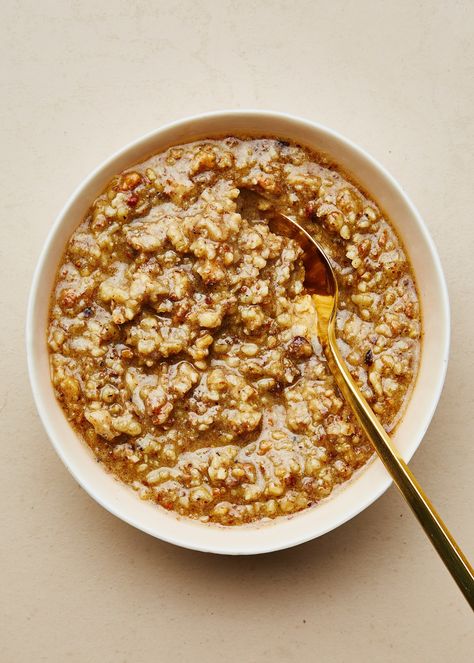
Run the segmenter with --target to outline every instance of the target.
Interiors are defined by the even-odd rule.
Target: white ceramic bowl
[[[421,365],[416,385],[404,418],[396,430],[395,441],[406,460],[410,459],[423,438],[440,396],[447,364],[449,345],[449,308],[446,285],[435,247],[419,214],[403,190],[381,165],[360,148],[338,134],[318,124],[284,114],[261,111],[224,111],[188,118],[168,125],[130,144],[103,163],[77,188],[54,223],[40,257],[34,277],[28,308],[26,333],[29,370],[35,401],[45,428],[57,452],[74,477],[93,498],[112,513],[134,526],[156,537],[187,548],[224,554],[256,554],[291,547],[324,534],[350,519],[375,501],[390,485],[390,478],[379,460],[370,463],[342,488],[317,506],[287,518],[281,518],[267,524],[226,528],[181,518],[149,502],[141,501],[133,491],[113,478],[95,461],[89,449],[72,430],[55,398],[50,380],[45,333],[47,322],[49,298],[57,267],[67,241],[95,197],[115,174],[150,155],[173,145],[199,138],[225,134],[268,135],[291,139],[327,154],[353,175],[386,212],[401,236],[409,253],[416,276],[421,297],[424,327],[424,338]]]

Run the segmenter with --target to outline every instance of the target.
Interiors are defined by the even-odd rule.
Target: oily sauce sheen
[[[341,292],[337,322],[338,343],[354,379],[387,430],[392,430],[401,416],[415,380],[419,364],[421,325],[419,302],[411,267],[399,238],[377,205],[336,167],[321,156],[292,143],[271,138],[247,139],[230,136],[173,147],[116,176],[96,199],[68,242],[52,293],[48,331],[52,383],[66,416],[108,471],[135,489],[139,496],[185,516],[230,526],[298,512],[325,498],[371,458],[372,449],[338,391],[316,336],[315,310],[305,289],[301,249],[293,240],[271,233],[260,208],[240,205],[239,187],[251,188],[265,196],[276,209],[294,216],[321,243],[334,265]]]

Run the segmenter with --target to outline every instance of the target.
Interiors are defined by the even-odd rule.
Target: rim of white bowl
[[[228,109],[208,112],[185,117],[166,124],[128,143],[99,164],[74,190],[60,211],[49,231],[39,256],[34,273],[27,307],[26,328],[26,345],[29,376],[34,399],[41,421],[54,448],[68,470],[83,489],[97,502],[113,515],[144,532],[169,543],[197,551],[233,555],[268,553],[296,546],[323,535],[353,518],[377,500],[393,482],[388,474],[380,481],[379,486],[342,515],[326,526],[291,537],[284,537],[284,522],[281,518],[257,529],[261,532],[260,541],[247,544],[227,545],[224,541],[228,532],[235,529],[244,530],[247,526],[232,528],[219,528],[222,541],[200,542],[190,537],[187,528],[183,526],[183,534],[170,535],[127,516],[105,496],[99,493],[67,455],[52,425],[41,386],[37,354],[34,347],[35,327],[35,306],[42,279],[43,272],[50,259],[49,253],[51,245],[71,206],[92,181],[111,164],[132,150],[136,150],[161,134],[197,122],[215,119],[227,119],[231,121],[240,118],[265,117],[271,120],[284,120],[295,123],[307,129],[319,131],[354,153],[382,175],[389,185],[403,200],[408,207],[428,248],[438,279],[438,293],[442,311],[443,345],[439,350],[441,368],[431,402],[431,407],[427,407],[418,433],[419,439],[412,449],[402,455],[408,462],[421,443],[439,402],[446,375],[450,343],[450,309],[447,285],[438,252],[431,236],[420,214],[409,196],[395,178],[373,157],[364,149],[338,132],[320,123],[284,112],[256,109]],[[266,543],[265,530],[278,524],[282,531],[281,542]],[[201,534],[208,525],[197,523]],[[145,150],[142,158],[146,159],[149,155]],[[183,523],[189,523],[189,519],[179,519]],[[327,500],[338,499],[335,494]],[[297,517],[311,509],[292,516]],[[382,463],[375,457],[374,463]],[[55,256],[58,264],[60,256]],[[45,339],[44,352],[47,351]],[[233,132],[229,127],[228,134]],[[357,182],[357,172],[354,176]]]

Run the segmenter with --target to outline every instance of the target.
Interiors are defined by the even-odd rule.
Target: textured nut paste
[[[315,314],[309,295],[305,294],[301,250],[294,241],[271,233],[261,212],[239,208],[239,186],[260,191],[278,210],[294,215],[319,241],[333,261],[341,291],[337,322],[338,343],[353,377],[388,431],[396,425],[415,380],[419,361],[421,327],[419,305],[413,274],[400,240],[376,204],[322,156],[282,140],[227,138],[175,146],[116,176],[94,203],[66,246],[52,294],[48,338],[53,386],[67,417],[105,467],[147,499],[187,516],[230,526],[303,510],[327,496],[367,461],[373,452],[337,389],[315,333]]]

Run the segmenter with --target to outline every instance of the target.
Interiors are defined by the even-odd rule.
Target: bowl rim
[[[427,247],[438,278],[439,300],[442,316],[440,323],[443,328],[444,345],[439,350],[441,368],[429,407],[425,410],[423,425],[419,429],[419,441],[409,452],[403,454],[405,460],[409,461],[421,443],[438,404],[445,380],[448,362],[451,332],[449,299],[446,281],[436,246],[420,214],[409,196],[388,170],[364,149],[338,132],[318,122],[285,112],[257,109],[225,109],[187,116],[165,124],[129,142],[104,160],[78,184],[66,201],[49,230],[39,255],[33,276],[27,308],[25,337],[29,378],[35,404],[44,428],[56,452],[79,485],[97,502],[111,513],[134,527],[166,542],[197,551],[232,555],[265,553],[290,548],[323,535],[353,518],[377,500],[388,488],[392,482],[388,472],[377,488],[371,492],[340,517],[316,532],[310,531],[292,538],[282,536],[280,543],[266,544],[264,534],[258,546],[237,546],[206,544],[179,536],[170,536],[123,514],[121,509],[96,491],[85,476],[72,463],[51,425],[43,401],[37,354],[34,347],[35,329],[35,305],[41,285],[43,272],[48,264],[50,247],[73,204],[101,172],[131,151],[146,145],[160,134],[206,120],[248,118],[256,117],[289,121],[309,130],[317,130],[355,154],[381,175],[409,209]],[[145,151],[143,160],[149,156]],[[357,183],[357,173],[353,174]],[[224,533],[229,528],[221,528]],[[200,528],[207,526],[199,523]],[[328,499],[337,499],[335,495]]]

